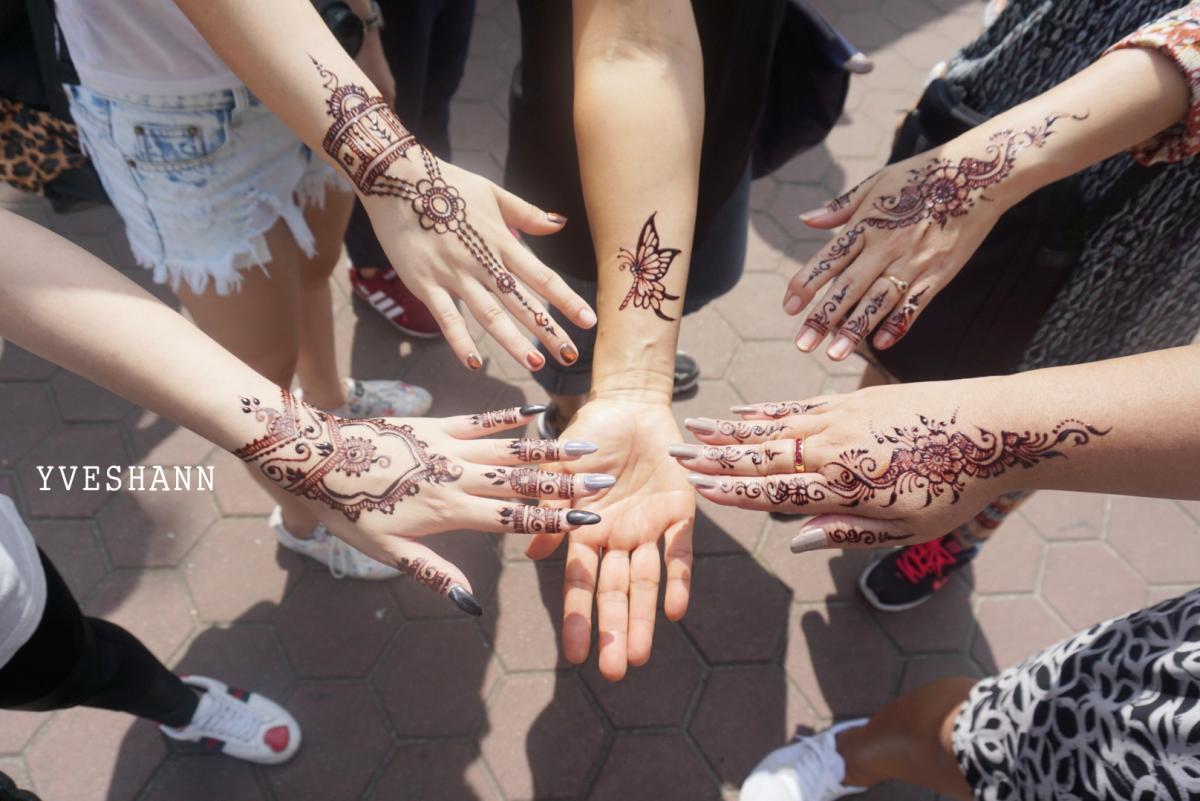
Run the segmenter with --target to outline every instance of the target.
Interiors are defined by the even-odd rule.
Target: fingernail
[[[839,361],[848,356],[853,348],[853,344],[850,339],[843,336],[839,336],[830,347],[827,354],[831,360]]]
[[[787,297],[784,304],[784,310],[787,315],[795,315],[803,308],[800,296],[792,294]]]
[[[578,358],[578,351],[571,343],[564,343],[559,348],[559,353],[563,360],[568,364],[573,364]]]
[[[895,337],[890,333],[885,331],[882,332],[875,338],[874,343],[877,348],[882,350],[892,346],[896,341]]]
[[[548,406],[544,404],[528,404],[520,407],[518,411],[521,416],[526,417],[530,417],[541,414],[547,410]]]
[[[701,455],[701,450],[699,446],[687,444],[674,444],[669,446],[668,453],[671,457],[678,458],[686,458],[690,459],[697,458]]]
[[[578,314],[578,320],[582,328],[592,328],[598,321],[596,314],[591,308],[586,308]]]
[[[701,474],[692,473],[687,476],[687,480],[695,487],[705,489],[715,489],[718,485],[718,480],[714,477]]]
[[[469,353],[466,359],[467,366],[472,370],[478,370],[482,368],[482,361],[479,355],[475,353]]]
[[[566,516],[566,520],[569,524],[578,526],[589,525],[593,525],[601,522],[601,516],[593,512],[584,510],[572,510],[567,512]]]
[[[827,215],[829,213],[829,209],[825,207],[820,207],[800,214],[799,218],[806,223]]]
[[[810,328],[804,328],[796,340],[796,347],[804,352],[809,352],[817,345],[821,338],[821,334]]]
[[[717,432],[717,427],[716,422],[706,418],[686,418],[684,422],[685,427],[694,432],[706,434],[712,434]]]
[[[793,553],[800,553],[820,549],[827,547],[827,539],[824,530],[820,528],[813,528],[804,530],[791,540],[790,549]]]
[[[483,609],[475,597],[462,586],[456,584],[449,589],[448,597],[461,611],[472,616],[479,617],[483,615]]]
[[[536,351],[530,351],[527,355],[526,360],[529,366],[534,369],[539,369],[544,366],[545,361],[541,354]]]
[[[582,483],[585,489],[593,491],[609,488],[616,483],[616,478],[608,474],[584,474]]]
[[[598,450],[598,446],[594,443],[583,441],[568,441],[562,445],[562,451],[565,455],[575,457],[582,456],[594,453]]]
[[[747,414],[759,411],[759,406],[755,404],[748,404],[746,405],[737,405],[730,407],[731,413],[738,414]]]
[[[564,225],[567,221],[567,217],[557,212],[546,212],[546,217],[549,222],[558,225]]]

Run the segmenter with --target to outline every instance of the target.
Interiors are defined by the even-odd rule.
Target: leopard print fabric
[[[44,111],[38,110],[16,101],[0,97],[0,179],[21,190],[41,194],[45,186],[66,172],[80,167],[87,163],[87,157],[82,153],[76,127]]]

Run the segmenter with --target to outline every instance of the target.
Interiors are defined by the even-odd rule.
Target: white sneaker
[[[400,576],[399,571],[369,557],[334,535],[323,524],[318,524],[311,539],[301,539],[296,537],[284,526],[281,507],[276,506],[267,521],[274,531],[279,543],[284,547],[326,565],[335,578],[348,577],[369,580],[386,580]]]
[[[232,757],[260,764],[278,764],[287,761],[295,754],[301,743],[301,735],[298,723],[282,706],[258,694],[228,686],[219,681],[201,676],[182,676],[183,683],[204,690],[189,726],[181,728],[160,726],[161,731],[172,739],[199,743],[209,750],[218,751]]]
[[[866,718],[841,723],[815,735],[798,739],[789,745],[771,752],[754,768],[741,787],[740,801],[831,801],[845,796],[863,792],[868,788],[844,786],[845,764],[836,747],[835,736],[844,729],[862,726],[867,722]]]
[[[425,415],[431,408],[433,400],[431,394],[424,388],[395,380],[359,380],[350,378],[346,380],[347,390],[347,402],[331,412],[339,417],[358,419],[382,417],[417,417]]]

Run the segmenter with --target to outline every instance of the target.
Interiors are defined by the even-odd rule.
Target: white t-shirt
[[[31,637],[40,623],[44,610],[46,598],[45,574],[32,535],[21,519],[11,499],[0,494],[0,667],[4,666]]]
[[[172,0],[56,0],[56,13],[74,64],[84,86],[99,93],[114,95],[193,95],[234,88],[242,83],[209,46]]]

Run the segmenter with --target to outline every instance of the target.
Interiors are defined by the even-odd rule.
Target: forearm
[[[949,382],[946,394],[958,408],[961,428],[980,444],[979,428],[997,435],[1008,431],[1019,439],[1005,443],[994,459],[985,459],[981,464],[1001,463],[1009,457],[1018,461],[1007,465],[998,478],[1003,490],[1055,489],[1178,498],[1200,498],[1200,427],[1195,424],[1200,404],[1200,344],[1112,360],[1029,372],[1011,376]],[[1032,466],[1024,467],[1019,464],[1023,455],[1032,456]]]
[[[692,248],[704,112],[702,59],[690,4],[676,1],[617,4],[578,0],[575,6],[575,125],[584,195],[597,258],[599,328],[593,372],[593,392],[670,399],[673,380],[674,358]]]
[[[241,410],[240,397],[276,400],[280,389],[239,361],[185,319],[112,268],[71,243],[10,212],[0,210],[0,336],[31,351],[197,433],[230,451],[261,435],[263,426]]]

